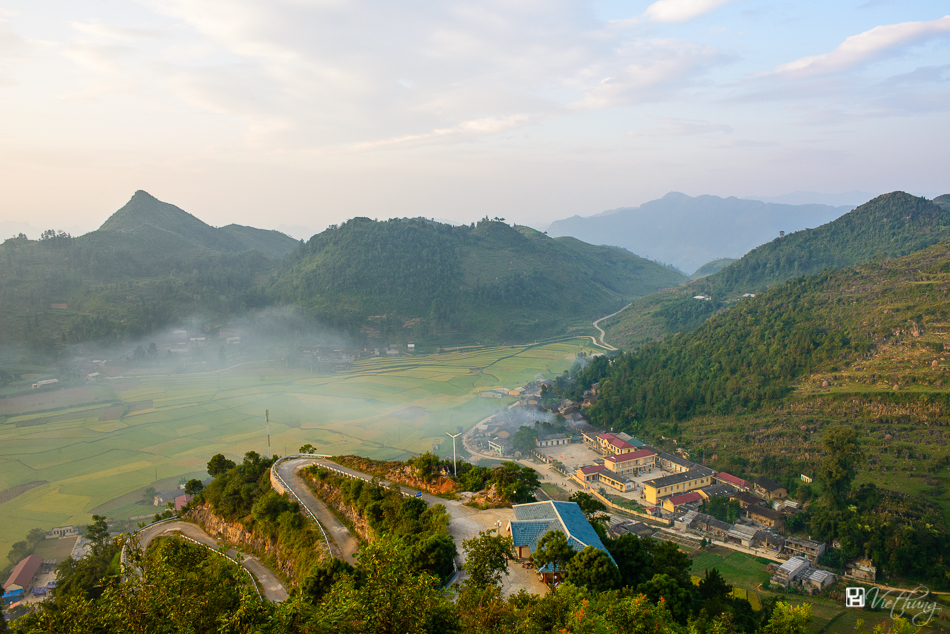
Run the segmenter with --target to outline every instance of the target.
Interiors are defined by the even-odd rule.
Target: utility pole
[[[453,466],[454,474],[457,478],[456,452],[455,439],[462,434],[460,433],[453,435],[447,432],[446,432],[453,440]]]
[[[270,436],[269,431],[269,410],[266,409],[265,412],[266,427],[267,433],[268,455],[269,458],[273,456],[271,448]]]

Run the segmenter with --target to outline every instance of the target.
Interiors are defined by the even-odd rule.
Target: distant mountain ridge
[[[633,207],[615,209],[590,217],[577,216],[553,222],[546,231],[552,236],[571,236],[592,244],[608,244],[623,247],[643,257],[668,262],[684,271],[695,271],[705,264],[716,259],[740,257],[753,248],[778,236],[780,231],[788,233],[825,224],[851,210],[851,206],[803,205],[788,205],[706,195],[693,197],[672,191],[662,198]]]
[[[299,243],[289,236],[273,230],[265,230],[233,224],[220,228],[212,227],[191,214],[174,205],[160,201],[143,190],[137,190],[127,204],[110,216],[96,231],[125,233],[167,241],[171,236],[160,234],[171,234],[191,245],[223,252],[236,252],[257,250],[272,258],[282,258],[295,249]]]
[[[772,285],[826,269],[853,266],[881,258],[899,257],[950,239],[950,211],[932,201],[902,192],[892,192],[878,197],[827,224],[775,239],[754,249],[734,263],[709,276],[694,280],[682,287],[639,299],[607,325],[607,341],[623,347],[636,346],[675,333],[694,329],[727,304],[736,300],[743,294],[754,294]],[[711,297],[707,302],[692,299],[700,295]]]

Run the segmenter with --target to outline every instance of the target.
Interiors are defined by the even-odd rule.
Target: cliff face
[[[357,509],[343,502],[340,490],[334,486],[305,474],[301,474],[313,490],[324,502],[347,520],[351,526],[351,531],[355,533],[361,541],[372,541],[375,536],[373,531],[367,523],[365,517],[360,514]]]
[[[210,535],[235,546],[240,547],[259,556],[273,558],[282,574],[295,585],[297,584],[296,567],[296,561],[285,553],[276,539],[267,538],[248,530],[239,523],[226,521],[214,514],[209,505],[201,504],[193,508],[187,513],[186,517],[196,522]]]

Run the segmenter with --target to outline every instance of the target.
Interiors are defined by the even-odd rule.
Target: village
[[[561,399],[545,411],[541,388],[554,382],[539,381],[515,390],[520,401],[508,411],[480,423],[466,438],[476,450],[483,449],[498,456],[528,464],[540,462],[548,466],[548,473],[541,476],[559,482],[564,490],[587,493],[605,505],[610,513],[609,535],[614,538],[627,533],[673,542],[695,550],[711,544],[769,559],[770,584],[815,595],[836,582],[836,575],[817,561],[827,550],[838,546],[791,534],[787,522],[801,511],[802,505],[789,497],[787,488],[763,475],[751,481],[693,462],[687,449],[677,448],[670,454],[627,434],[606,432],[590,425],[582,414],[582,407],[596,401],[599,385],[595,384],[584,395],[583,404]],[[858,560],[847,563],[844,577],[860,582],[875,583],[877,571],[869,560]],[[513,522],[512,536],[519,554],[527,557],[537,545],[537,531],[518,529],[518,522]],[[517,521],[537,515],[538,510],[520,511],[517,505],[514,509]],[[577,520],[560,519],[561,530],[570,536],[569,524],[577,525]],[[523,429],[532,431],[533,447],[525,446]],[[719,510],[732,508],[732,522],[714,516],[726,516]],[[533,416],[552,423],[523,424]],[[801,477],[807,483],[812,479],[804,473]]]

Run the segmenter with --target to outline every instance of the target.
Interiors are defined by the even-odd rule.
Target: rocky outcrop
[[[293,558],[284,553],[276,539],[267,538],[248,530],[240,523],[227,521],[214,514],[209,505],[205,504],[200,504],[189,510],[185,517],[197,523],[210,535],[224,542],[262,557],[272,557],[276,562],[281,573],[295,585],[297,581],[296,572],[296,562]]]
[[[344,502],[340,490],[328,481],[322,481],[306,473],[301,473],[316,495],[335,511],[346,519],[350,525],[350,529],[361,541],[371,541],[375,535],[369,526],[364,516],[354,507]]]
[[[348,455],[350,456],[336,456],[333,460],[339,464],[372,476],[437,495],[457,491],[457,485],[448,472],[442,472],[428,480],[418,477],[415,468],[403,462],[397,461],[379,461],[359,456]]]

